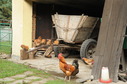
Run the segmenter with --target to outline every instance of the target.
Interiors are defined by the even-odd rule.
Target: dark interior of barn
[[[103,7],[104,6],[100,7],[99,8],[100,4],[99,6],[95,8],[96,7],[91,7],[84,9],[85,8],[80,8],[68,6],[53,4],[47,4],[37,3],[33,3],[36,4],[36,8],[33,9],[36,10],[36,28],[37,26],[36,30],[37,34],[36,32],[36,39],[38,36],[42,36],[42,37],[47,39],[52,38],[56,38],[55,31],[52,27],[53,26],[52,22],[52,18],[51,15],[55,14],[57,12],[58,14],[71,15],[82,15],[82,14],[94,17],[100,17],[100,18],[102,17]],[[45,34],[46,32],[46,36]],[[35,8],[35,5],[34,6]]]
[[[103,16],[103,20],[101,26],[102,26],[101,29],[100,38],[101,38],[100,42],[98,41],[100,46],[98,47],[98,51],[96,55],[96,67],[100,67],[94,69],[93,72],[97,79],[100,75],[100,71],[99,73],[98,70],[99,68],[101,71],[102,65],[104,66],[108,66],[113,73],[111,73],[112,75],[112,79],[116,81],[118,76],[113,74],[119,74],[116,72],[120,69],[119,68],[123,71],[127,73],[125,62],[127,62],[125,59],[126,59],[127,53],[127,49],[123,49],[121,46],[123,42],[122,35],[124,31],[122,32],[121,29],[123,25],[124,23],[125,25],[125,21],[123,17],[125,13],[125,7],[122,11],[121,9],[124,7],[118,3],[114,1],[114,3],[109,1],[108,0],[105,9],[104,6],[105,0],[79,0],[78,2],[71,0],[58,0],[60,1],[52,0],[43,1],[41,0],[31,0],[37,2],[33,2],[33,11],[36,16],[35,18],[36,20],[35,24],[36,24],[35,30],[36,28],[35,38],[37,38],[40,36],[45,39],[55,39],[57,38],[55,28],[53,28],[53,26],[52,15],[56,14],[56,11],[58,14],[69,15],[83,15],[81,14],[87,15],[93,17],[97,17],[102,18],[102,14]],[[124,59],[121,64],[122,66],[122,70],[118,63],[120,63],[119,61],[120,59]],[[121,51],[123,50],[122,55],[121,55]],[[119,50],[119,55],[117,51],[117,50]],[[124,58],[122,58],[120,56],[126,57]],[[125,4],[121,2],[121,4]],[[124,28],[122,30],[124,30],[125,26]],[[98,72],[98,74],[95,73]],[[115,17],[118,16],[120,17]],[[115,42],[118,41],[120,42]],[[104,11],[103,9],[104,7]],[[110,15],[111,13],[111,17]],[[119,22],[119,26],[118,24]],[[105,40],[104,38],[105,36]],[[117,55],[117,59],[116,57]],[[115,3],[117,4],[114,4]],[[115,31],[117,32],[114,32]],[[111,65],[113,66],[110,66]],[[115,67],[116,66],[118,67]]]

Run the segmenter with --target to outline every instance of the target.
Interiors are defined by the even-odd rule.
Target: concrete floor
[[[10,59],[11,61],[15,61],[14,62],[23,64],[28,65],[35,68],[43,70],[61,79],[64,79],[64,74],[59,68],[59,62],[58,58],[57,58],[53,56],[51,57],[53,58],[46,58],[42,56],[40,57],[38,57],[34,59],[24,60],[19,60],[21,61],[17,60],[14,60]],[[72,78],[71,81],[81,82],[89,78],[90,78],[91,74],[91,67],[88,65],[84,64],[84,63],[79,57],[79,55],[78,58],[77,57],[77,56],[72,56],[68,58],[66,58],[66,60],[68,64],[72,64],[72,61],[75,59],[78,59],[79,62],[79,73],[75,76],[77,77]],[[93,81],[90,83],[89,84],[95,84],[99,84],[98,80],[94,80],[96,81]],[[127,84],[127,82],[125,83],[121,81],[117,83],[110,83],[113,84]],[[88,84],[87,81],[86,83],[83,84]]]

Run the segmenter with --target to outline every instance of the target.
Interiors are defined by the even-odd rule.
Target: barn
[[[19,52],[20,46],[18,45],[24,44],[30,46],[28,47],[32,47],[32,40],[38,37],[39,36],[41,36],[46,39],[52,38],[56,38],[55,31],[53,28],[51,15],[55,14],[57,12],[61,14],[70,15],[79,15],[83,14],[95,17],[102,17],[102,13],[103,9],[104,0],[100,1],[99,0],[89,1],[85,0],[85,1],[82,0],[77,3],[75,0],[75,2],[70,0],[71,1],[65,0],[67,1],[57,1],[57,2],[54,0],[45,1],[41,0],[13,0],[12,5],[13,3],[12,12],[13,10],[12,15],[13,22],[12,20],[13,26],[13,44],[12,53],[14,58],[19,58],[20,54],[20,50]],[[20,2],[22,3],[19,3]],[[69,4],[71,5],[68,5]],[[18,39],[19,38],[21,39]]]
[[[100,28],[100,29],[95,57],[95,61],[92,73],[97,80],[100,76],[100,72],[102,67],[109,67],[110,75],[114,82],[118,80],[118,70],[120,62],[120,58],[122,55],[124,38],[126,37],[125,33],[127,24],[127,5],[126,7],[127,1],[125,0],[77,0],[28,0],[12,0],[12,22],[13,34],[12,53],[12,58],[15,59],[20,59],[20,45],[23,44],[27,45],[32,48],[32,40],[38,37],[39,36],[41,36],[46,39],[52,39],[56,38],[56,33],[54,28],[53,27],[51,15],[55,14],[57,12],[61,14],[72,15],[79,15],[84,14],[89,16],[102,18],[102,22]],[[124,46],[126,50],[126,41],[124,45]],[[125,63],[124,63],[125,69],[126,67]]]

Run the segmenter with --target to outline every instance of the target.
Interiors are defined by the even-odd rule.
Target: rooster
[[[79,71],[79,70],[78,66],[79,68],[78,61],[79,60],[74,60],[72,64],[71,66],[71,64],[67,64],[65,60],[65,58],[64,58],[62,53],[61,52],[58,56],[59,62],[59,66],[61,70],[65,73],[65,80],[66,80],[68,76],[69,78],[69,82],[71,78],[71,76],[75,76]]]
[[[89,65],[93,65],[94,61],[94,59],[92,59],[82,58],[85,63]]]
[[[46,44],[46,39],[42,39],[41,44]]]
[[[21,48],[25,50],[26,51],[30,50],[29,49],[29,47],[25,45],[21,45]]]
[[[74,59],[76,60],[73,60],[72,65],[75,66],[75,70],[72,74],[72,76],[75,76],[79,71],[79,67],[78,60]]]
[[[46,45],[51,45],[52,44],[52,40],[50,39],[48,39]]]
[[[53,43],[54,45],[58,45],[59,43],[58,39],[57,41],[56,39]]]
[[[41,44],[42,40],[42,37],[40,35],[37,39],[33,40],[35,47],[37,47],[41,45],[42,43]]]

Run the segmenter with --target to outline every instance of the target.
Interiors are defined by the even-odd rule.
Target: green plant
[[[0,19],[9,19],[10,20],[11,19],[12,11],[12,0],[0,0]]]
[[[0,42],[0,53],[4,53],[9,54],[11,53],[11,42]]]
[[[34,74],[34,76],[39,76],[41,77],[45,76],[43,77],[48,76],[49,78],[50,74],[47,73],[43,71],[42,71],[32,68],[29,67],[21,64],[17,64],[10,61],[4,60],[5,59],[0,59],[0,78],[3,78],[16,75],[16,74],[20,74],[27,71],[32,71]]]

